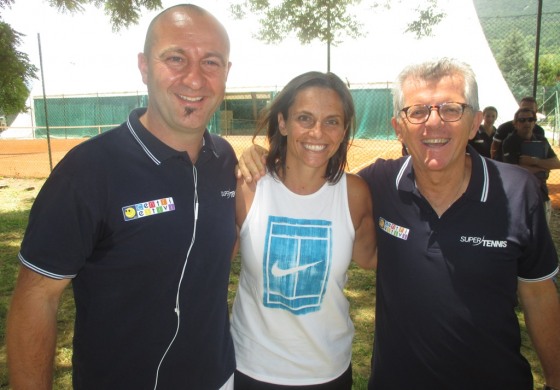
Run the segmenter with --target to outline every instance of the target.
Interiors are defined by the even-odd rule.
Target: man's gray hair
[[[442,58],[409,65],[402,70],[397,79],[393,88],[393,101],[394,117],[398,119],[400,111],[404,106],[403,84],[409,79],[430,82],[439,80],[447,76],[461,76],[464,80],[464,96],[466,103],[472,106],[474,112],[479,111],[478,88],[475,75],[472,69],[467,63],[451,58]]]

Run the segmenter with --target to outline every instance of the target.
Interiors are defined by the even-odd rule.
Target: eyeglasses
[[[431,114],[432,110],[436,109],[440,118],[443,122],[454,122],[459,121],[462,117],[466,107],[473,108],[468,103],[446,102],[436,105],[429,105],[417,104],[406,107],[401,110],[405,115],[408,121],[413,124],[422,124],[428,121]]]
[[[535,122],[536,120],[536,118],[528,117],[530,118],[518,118],[516,121],[520,123],[531,122]]]

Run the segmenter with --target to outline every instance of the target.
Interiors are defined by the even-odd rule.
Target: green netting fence
[[[47,138],[47,129],[51,138],[86,138],[94,136],[123,122],[133,108],[146,107],[148,98],[144,93],[136,95],[112,96],[105,95],[46,97],[47,109],[45,111],[45,99],[41,97],[33,99],[35,122],[36,128],[33,138]],[[213,117],[209,125],[209,131],[222,135],[252,135],[255,130],[255,124],[259,113],[271,100],[278,91],[258,92],[228,93],[220,108]],[[391,109],[391,93],[389,87],[375,88],[352,89],[351,92],[356,106],[357,118],[356,139],[394,139],[394,133],[390,127]]]

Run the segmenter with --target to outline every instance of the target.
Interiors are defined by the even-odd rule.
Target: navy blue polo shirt
[[[501,144],[511,133],[515,132],[515,127],[512,121],[508,121],[501,124],[497,129],[494,135],[493,140],[500,143],[496,151],[496,155],[493,158],[498,161],[503,161],[503,156]],[[540,126],[536,124],[534,128],[534,133],[540,135],[544,137],[545,133],[544,129]]]
[[[415,187],[411,156],[395,160],[379,160],[359,173],[368,183],[373,196],[374,216],[377,227],[378,259],[376,305],[376,325],[370,389],[497,389],[532,389],[532,377],[529,365],[520,353],[520,331],[516,314],[518,280],[536,281],[552,277],[558,272],[557,256],[546,222],[538,184],[532,175],[519,167],[500,163],[481,157],[472,147],[467,146],[472,162],[472,175],[466,192],[440,218]]]
[[[158,365],[177,329],[176,300],[178,296],[180,311],[180,327],[176,338],[160,368],[158,389],[217,389],[232,375],[235,366],[233,346],[229,330],[227,299],[231,254],[236,237],[234,168],[237,161],[233,149],[225,140],[206,132],[202,149],[194,168],[186,152],[178,152],[161,142],[142,126],[139,120],[145,109],[132,111],[127,122],[116,128],[81,144],[68,153],[48,178],[34,203],[19,257],[25,266],[51,278],[72,278],[76,307],[73,359],[73,380],[75,389],[153,389]],[[198,198],[198,218],[195,225],[195,187]],[[185,261],[184,277],[180,282]]]
[[[523,149],[523,144],[531,144],[538,145],[539,151],[539,156],[534,156],[543,159],[553,158],[557,156],[546,138],[542,135],[534,133],[529,141],[522,138],[514,131],[504,140],[502,145],[503,161],[507,163],[519,165],[519,159],[522,154],[532,155],[526,153]],[[546,182],[549,176],[549,172],[545,170],[539,172],[533,173],[539,181],[541,190],[543,194],[543,199],[547,201],[549,200],[549,192]]]
[[[490,152],[493,139],[493,135],[495,134],[496,130],[497,129],[493,128],[493,134],[489,136],[481,124],[474,137],[468,143],[480,154],[486,157],[490,157]]]

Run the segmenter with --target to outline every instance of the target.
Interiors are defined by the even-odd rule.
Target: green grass
[[[29,210],[43,180],[0,179],[0,183],[7,186],[0,189],[0,389],[8,389],[5,343],[5,328],[6,316],[12,291],[14,286],[18,267],[17,255],[27,221]],[[364,271],[352,265],[348,273],[349,280],[345,290],[351,306],[351,314],[356,330],[353,348],[354,389],[366,389],[369,372],[374,326],[375,282],[375,273],[371,271]],[[69,287],[63,295],[59,310],[58,331],[58,344],[55,365],[54,389],[71,389],[71,363],[74,310],[72,291]],[[543,383],[541,368],[526,331],[522,314],[519,310],[518,315],[520,320],[523,344],[522,351],[532,366],[535,380],[535,388],[540,388]],[[240,270],[239,258],[233,260],[228,299],[232,304]],[[556,243],[560,243],[560,212],[554,210],[551,230]]]

